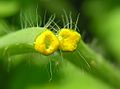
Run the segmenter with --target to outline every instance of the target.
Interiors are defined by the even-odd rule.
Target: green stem
[[[19,31],[12,33],[9,34],[0,38],[0,57],[10,56],[12,55],[24,53],[34,52],[35,51],[34,48],[34,43],[36,36],[37,36],[44,30],[46,29],[44,28],[37,27],[33,27],[31,28],[23,29]]]
[[[102,57],[96,53],[94,52],[87,46],[86,45],[82,40],[78,45],[78,49],[72,53],[70,52],[65,52],[63,53],[63,57],[78,67],[82,68],[89,73],[103,80],[107,83],[114,86],[116,88],[114,89],[119,89],[120,87],[120,72],[117,68],[107,61]]]
[[[86,45],[83,41],[80,41],[78,45],[78,47],[76,51],[72,52],[64,52],[62,53],[63,57],[64,58],[68,60],[75,65],[81,68],[82,68],[89,73],[99,78],[112,85],[117,89],[119,89],[120,85],[120,75],[119,77],[120,71],[111,64],[108,62],[103,58],[101,56],[94,52],[88,47]],[[35,27],[31,27],[33,28],[29,28],[25,29],[12,33],[9,34],[0,38],[0,58],[3,57],[9,56],[17,54],[25,53],[36,52],[34,48],[34,42],[35,38],[45,30],[45,28]],[[60,56],[57,57],[60,58]]]

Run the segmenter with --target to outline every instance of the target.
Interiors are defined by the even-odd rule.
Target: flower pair
[[[81,37],[79,33],[73,30],[68,29],[64,28],[59,31],[58,32],[57,36],[55,35],[54,34],[52,31],[48,30],[48,29],[44,31],[36,38],[35,42],[35,46],[34,46],[37,51],[45,55],[49,55],[53,53],[58,49],[62,50],[63,51],[68,51],[72,52],[73,51],[77,48],[77,44],[79,41]]]

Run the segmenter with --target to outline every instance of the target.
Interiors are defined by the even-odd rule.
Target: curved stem
[[[83,68],[84,70],[92,75],[93,75],[103,80],[107,83],[114,86],[116,88],[114,89],[119,89],[120,87],[120,72],[117,68],[107,61],[102,57],[96,53],[91,50],[83,41],[80,41],[79,45],[78,43],[78,49],[72,53],[70,52],[65,52],[63,53],[63,57],[75,65],[80,68]],[[89,67],[88,65],[89,63]]]
[[[8,55],[12,55],[24,53],[27,53],[35,51],[34,48],[34,41],[37,36],[43,31],[45,30],[45,28],[35,27],[31,27],[33,28],[28,28],[20,30],[21,31],[14,32],[0,38],[0,57],[4,57]]]

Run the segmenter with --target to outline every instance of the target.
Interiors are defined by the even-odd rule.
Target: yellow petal
[[[35,49],[36,50],[41,53],[45,55],[49,55],[53,53],[57,50],[59,45],[59,41],[55,35],[49,30],[47,30],[45,31],[38,36],[35,41],[35,47],[34,45]]]
[[[63,51],[73,51],[77,48],[77,44],[79,41],[81,37],[81,35],[77,32],[76,31],[64,28],[62,29],[58,32],[58,38],[60,43],[59,48]]]

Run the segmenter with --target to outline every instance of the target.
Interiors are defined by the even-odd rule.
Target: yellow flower
[[[77,44],[79,41],[81,37],[79,33],[73,30],[68,29],[64,28],[62,29],[58,32],[58,37],[60,44],[59,43],[59,48],[63,51],[73,51],[77,48]]]
[[[38,36],[35,41],[35,46],[34,46],[37,51],[45,55],[49,55],[53,53],[57,50],[59,45],[59,41],[55,35],[49,30],[46,30]]]

